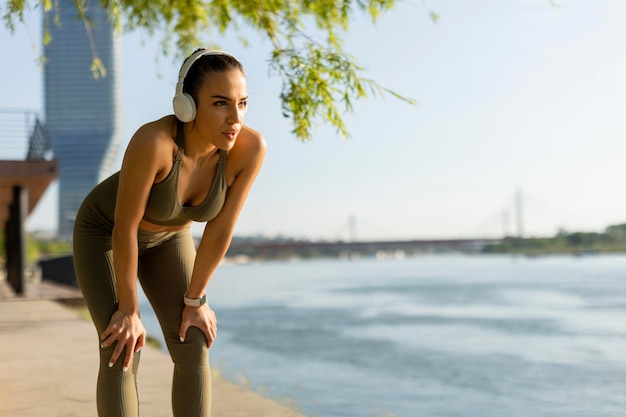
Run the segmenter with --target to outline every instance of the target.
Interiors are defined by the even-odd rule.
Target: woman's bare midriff
[[[169,226],[161,225],[157,225],[149,222],[145,220],[141,220],[138,226],[140,230],[148,232],[175,232],[184,230],[190,227],[191,222],[184,225]]]

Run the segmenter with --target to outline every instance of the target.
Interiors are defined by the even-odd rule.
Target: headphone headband
[[[184,82],[187,74],[195,62],[199,59],[204,56],[213,55],[222,55],[230,57],[236,60],[238,59],[231,54],[227,52],[219,50],[212,50],[200,49],[188,57],[184,62],[179,72],[178,80],[176,86],[176,95],[182,95],[183,93]]]

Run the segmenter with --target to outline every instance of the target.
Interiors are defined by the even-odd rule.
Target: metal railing
[[[50,138],[44,124],[36,111],[23,109],[0,108],[0,160],[52,160],[52,151]]]

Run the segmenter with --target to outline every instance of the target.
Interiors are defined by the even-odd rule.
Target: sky
[[[330,125],[318,124],[312,141],[302,143],[291,134],[291,122],[280,114],[280,80],[268,72],[269,45],[248,28],[243,30],[252,47],[243,46],[234,32],[214,41],[238,57],[246,69],[250,99],[245,123],[263,133],[269,145],[266,159],[237,225],[235,235],[285,236],[310,239],[372,240],[494,237],[521,232],[525,236],[551,236],[560,231],[602,231],[609,225],[626,222],[626,99],[626,3],[622,0],[561,0],[556,8],[546,0],[462,0],[432,1],[402,0],[374,24],[366,15],[357,16],[345,38],[345,48],[365,70],[363,75],[418,102],[412,106],[390,96],[371,97],[356,104],[354,112],[343,116],[351,136],[345,141]],[[139,125],[171,113],[171,100],[180,62],[159,56],[158,42],[136,33],[123,35],[123,103],[125,145]],[[43,115],[43,74],[37,63],[40,30],[38,14],[32,13],[13,35],[1,28],[0,107],[35,109]],[[27,221],[28,230],[55,230],[59,186],[52,185]],[[441,17],[435,24],[428,15],[431,10]],[[516,201],[521,201],[521,217],[517,216]],[[194,225],[194,231],[200,233],[202,225]]]

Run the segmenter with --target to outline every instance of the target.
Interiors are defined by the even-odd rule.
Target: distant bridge
[[[467,238],[465,239],[432,239],[428,240],[356,241],[305,241],[289,240],[285,241],[240,239],[234,239],[229,250],[229,255],[245,254],[264,257],[274,254],[288,254],[303,253],[327,255],[349,252],[369,253],[374,254],[380,251],[402,251],[406,253],[427,252],[452,252],[475,253],[479,252],[487,245],[500,243],[503,239],[489,238]]]

